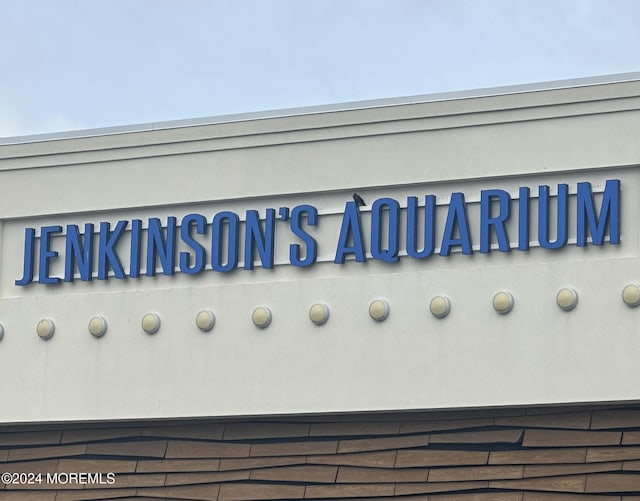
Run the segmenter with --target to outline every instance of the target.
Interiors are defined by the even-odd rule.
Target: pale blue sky
[[[7,136],[191,118],[350,101],[403,96],[636,71],[640,71],[640,0],[243,0],[0,0],[0,136]]]

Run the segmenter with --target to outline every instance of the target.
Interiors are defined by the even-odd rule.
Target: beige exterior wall
[[[342,111],[306,112],[276,117],[117,133],[65,139],[26,141],[0,146],[0,205],[1,209],[0,318],[5,333],[0,345],[0,377],[4,389],[0,420],[4,423],[272,415],[375,411],[392,411],[638,400],[638,311],[621,302],[622,288],[637,281],[638,233],[640,81],[627,81],[541,90],[495,91],[492,95],[370,106]],[[198,213],[210,219],[218,212],[276,209],[304,204],[316,206],[321,222],[313,233],[318,243],[318,262],[306,269],[288,264],[289,244],[296,242],[285,221],[277,221],[275,269],[242,270],[129,279],[15,286],[22,275],[25,228],[60,225],[142,220]],[[607,180],[621,180],[621,245],[575,247],[575,215],[571,211],[569,245],[554,251],[532,245],[529,251],[478,253],[479,200],[482,190],[502,189],[516,199],[520,187],[570,185],[570,207],[574,207],[577,182],[590,182],[598,202]],[[398,263],[348,261],[341,265],[333,263],[345,205],[356,191],[370,204],[361,211],[369,255],[371,202],[382,197],[395,198],[405,209],[408,196],[436,195],[439,202],[436,237],[441,238],[451,193],[462,192],[467,202],[474,254],[413,260],[402,253]],[[516,303],[509,315],[496,314],[490,302],[497,291],[509,291]],[[580,296],[577,308],[567,313],[556,306],[556,293],[569,286]],[[429,313],[429,301],[439,294],[451,299],[451,314],[440,320]],[[252,310],[261,304],[271,307],[273,323],[262,331],[251,323]],[[387,321],[376,323],[368,315],[369,304],[384,298],[392,309]],[[311,304],[327,303],[331,319],[322,326],[313,325],[307,316]],[[215,311],[217,325],[208,333],[199,332],[194,319],[203,308]],[[99,340],[88,334],[87,323],[96,314],[108,320],[108,332]],[[163,323],[156,335],[144,334],[140,320],[148,312],[158,313]],[[44,317],[55,321],[55,335],[45,342],[36,335],[36,324]],[[51,258],[51,277],[64,275],[64,258]],[[64,233],[53,236],[51,248],[64,253]],[[124,269],[128,269],[127,233],[121,243]],[[517,234],[513,217],[507,225],[512,242]]]

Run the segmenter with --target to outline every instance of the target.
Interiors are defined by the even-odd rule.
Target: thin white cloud
[[[86,128],[85,124],[80,123],[61,113],[53,112],[46,113],[34,120],[34,118],[21,113],[18,109],[4,105],[0,102],[0,138],[65,131],[77,130]]]
[[[635,71],[640,70],[640,2],[636,0],[407,0],[315,0],[309,3],[295,0],[247,1],[93,0],[89,2],[37,0],[0,1],[0,45],[11,49],[0,52],[0,136],[112,126],[368,99],[411,95]]]

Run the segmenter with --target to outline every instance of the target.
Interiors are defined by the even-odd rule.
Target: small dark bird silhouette
[[[357,207],[364,206],[366,206],[366,204],[362,197],[359,194],[355,193],[353,195],[353,199],[355,202]]]

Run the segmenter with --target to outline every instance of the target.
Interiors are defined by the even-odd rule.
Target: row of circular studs
[[[573,288],[563,288],[556,294],[556,303],[562,310],[569,311],[576,307],[578,300],[578,293]],[[512,310],[515,302],[512,294],[506,291],[500,291],[493,296],[492,303],[494,310],[501,314],[507,314]],[[432,298],[429,307],[431,313],[437,318],[445,318],[451,310],[451,300],[446,296],[440,295]],[[382,322],[388,317],[390,310],[390,304],[385,299],[376,299],[369,304],[369,315],[374,321]],[[329,306],[323,303],[316,303],[309,308],[309,320],[316,325],[322,325],[328,321],[330,313]],[[272,314],[269,306],[259,306],[252,312],[252,320],[255,326],[262,328],[268,327],[272,320]],[[204,332],[212,330],[215,325],[216,317],[212,310],[206,309],[201,311],[196,315],[195,322],[197,327]],[[622,300],[628,307],[635,307],[640,305],[640,286],[633,284],[629,284],[622,290]],[[147,334],[154,334],[160,329],[161,321],[160,316],[156,313],[147,313],[142,317],[141,327]],[[91,318],[88,325],[88,332],[96,337],[101,337],[106,333],[108,325],[105,318],[99,315]],[[51,338],[55,332],[55,322],[49,318],[43,318],[36,324],[36,332],[39,337],[46,340]],[[0,341],[4,334],[4,327],[0,322]]]

